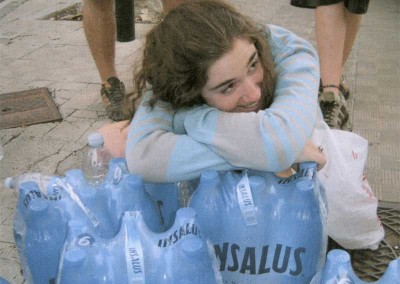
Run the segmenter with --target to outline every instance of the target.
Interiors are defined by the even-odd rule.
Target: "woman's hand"
[[[128,131],[129,121],[125,120],[126,121],[115,122],[107,124],[98,129],[98,132],[103,135],[105,148],[108,150],[113,158],[121,157],[125,157],[125,150]]]
[[[281,172],[275,173],[278,177],[283,178],[287,178],[294,174],[298,169],[298,163],[312,161],[317,163],[318,165],[318,170],[321,170],[324,166],[326,162],[326,158],[321,148],[318,147],[309,140],[308,140],[300,156],[299,155],[295,161],[295,164],[290,168],[286,170]]]
[[[326,162],[326,158],[323,152],[323,149],[318,147],[309,140],[308,140],[301,154],[296,158],[295,163],[299,163],[303,162],[312,161],[316,162],[318,165],[318,170],[322,169],[324,166]]]
[[[286,170],[281,172],[275,173],[276,175],[277,176],[281,178],[287,178],[293,175],[295,172],[293,168],[289,168]]]

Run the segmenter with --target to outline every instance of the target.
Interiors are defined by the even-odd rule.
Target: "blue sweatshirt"
[[[247,113],[228,113],[206,105],[175,113],[169,104],[159,101],[153,109],[143,105],[152,95],[151,91],[147,92],[130,125],[126,149],[126,157],[129,170],[133,173],[141,175],[147,182],[173,182],[198,178],[201,172],[208,169],[219,170],[228,170],[248,168],[253,170],[279,172],[290,167],[301,153],[314,128],[318,109],[319,66],[316,52],[308,42],[289,31],[280,27],[269,25],[265,28],[270,29],[270,35],[267,39],[271,48],[277,78],[274,101],[268,109]]]

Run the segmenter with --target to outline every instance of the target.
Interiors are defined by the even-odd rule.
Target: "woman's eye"
[[[259,62],[259,60],[258,62],[257,60],[253,62],[250,66],[249,70],[250,72],[255,70],[256,69]]]
[[[226,87],[221,90],[221,93],[226,94],[228,94],[233,91],[234,87],[234,83],[230,83],[230,84],[226,86]]]

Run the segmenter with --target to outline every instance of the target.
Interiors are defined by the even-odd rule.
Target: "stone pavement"
[[[99,77],[85,40],[81,22],[42,20],[48,15],[78,2],[74,0],[53,1],[47,0],[5,0],[0,2],[0,94],[25,90],[40,87],[48,87],[63,117],[63,122],[39,124],[26,127],[0,130],[0,138],[6,155],[0,162],[0,179],[30,171],[37,171],[47,174],[63,174],[67,169],[79,167],[88,134],[109,121],[106,117],[99,95]],[[354,131],[369,140],[370,146],[367,168],[368,178],[375,193],[380,201],[400,202],[400,149],[399,145],[400,129],[400,37],[399,0],[371,1],[369,11],[363,20],[359,35],[345,69],[353,91],[350,101],[352,109],[351,115]],[[288,28],[315,44],[313,11],[289,6],[289,1],[261,0],[240,1],[232,0],[245,13],[264,23],[271,23]],[[23,283],[12,233],[12,218],[17,199],[16,193],[4,188],[1,181],[0,190],[0,275],[13,283]],[[117,43],[117,68],[128,89],[132,88],[131,78],[132,66],[140,54],[141,42],[136,40],[129,43]],[[137,39],[141,37],[151,25],[136,24]]]

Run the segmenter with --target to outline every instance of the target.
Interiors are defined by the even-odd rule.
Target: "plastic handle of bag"
[[[236,192],[239,205],[241,212],[247,226],[256,225],[257,223],[255,212],[255,208],[252,196],[251,188],[250,188],[248,176],[247,171],[245,171],[243,175],[236,188]]]
[[[113,173],[113,178],[112,182],[115,186],[116,185],[122,180],[123,174],[123,170],[121,165],[118,165],[115,169]]]
[[[87,216],[91,223],[96,227],[98,226],[100,222],[99,221],[95,215],[83,204],[78,195],[74,192],[72,187],[71,185],[60,180],[58,180],[57,184],[68,193],[68,194],[71,198],[84,212]]]

